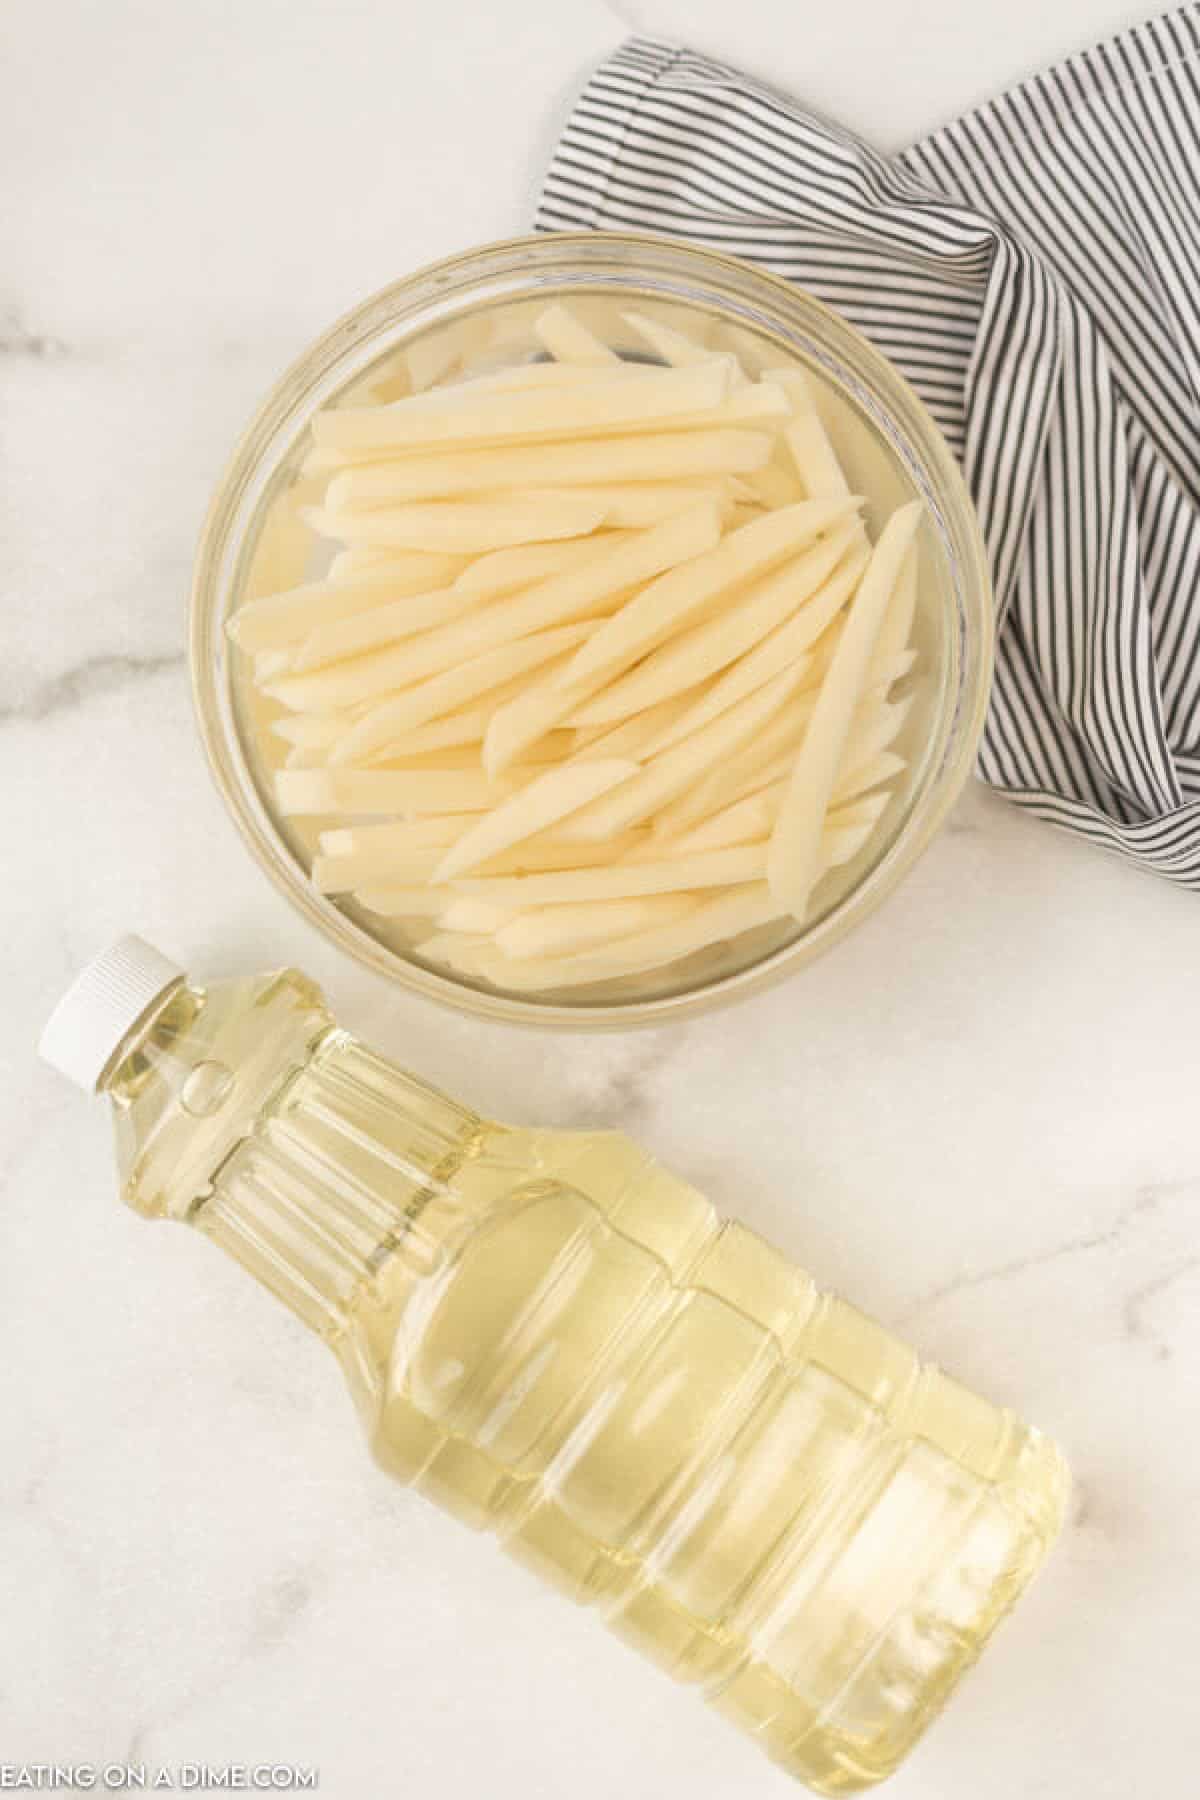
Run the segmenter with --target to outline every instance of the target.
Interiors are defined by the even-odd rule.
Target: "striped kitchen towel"
[[[965,468],[990,552],[998,605],[997,673],[978,765],[984,780],[1023,806],[1190,888],[1200,885],[1200,10],[1195,4],[1072,58],[889,159],[787,97],[685,48],[636,37],[593,76],[574,108],[546,177],[538,228],[636,230],[668,234],[736,254],[799,283],[857,324],[921,394]]]

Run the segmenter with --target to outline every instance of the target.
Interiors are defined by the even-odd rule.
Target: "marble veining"
[[[362,295],[420,262],[527,226],[537,173],[574,85],[629,27],[681,36],[790,85],[887,146],[1130,16],[1127,0],[907,10],[865,0],[801,17],[781,0],[596,0],[479,6],[196,4],[185,9],[46,1],[11,20],[0,78],[0,563],[4,576],[0,783],[6,805],[0,948],[0,1765],[48,1761],[223,1765],[264,1760],[318,1766],[325,1800],[380,1795],[605,1800],[614,1792],[689,1800],[795,1791],[714,1717],[477,1540],[372,1471],[331,1357],[207,1244],[135,1219],[116,1204],[107,1119],[33,1060],[36,1030],[74,967],[121,929],[140,929],[203,976],[295,961],[321,980],[348,1026],[495,1117],[624,1129],[939,1361],[1059,1436],[1077,1473],[1072,1522],[1045,1575],[891,1793],[899,1800],[1167,1800],[1200,1760],[1195,1688],[1200,1330],[1200,1142],[1195,1121],[1198,903],[1056,835],[973,787],[908,883],[868,925],[802,977],[723,1012],[650,1033],[595,1037],[506,1031],[432,1008],[343,963],[252,867],[206,776],[190,714],[184,643],[188,562],[213,480],[258,396],[305,343]]]

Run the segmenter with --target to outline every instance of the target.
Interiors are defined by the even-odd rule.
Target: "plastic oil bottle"
[[[202,989],[138,939],[124,939],[83,973],[50,1020],[41,1047],[49,1061],[112,1101],[125,1200],[145,1216],[185,1221],[216,1242],[326,1340],[341,1364],[374,1455],[386,1470],[501,1543],[752,1734],[772,1758],[821,1794],[851,1793],[893,1772],[1040,1563],[1061,1522],[1068,1481],[1061,1456],[1046,1438],[955,1383],[839,1298],[819,1292],[801,1269],[618,1134],[509,1128],[484,1120],[376,1055],[334,1024],[318,988],[294,970]]]

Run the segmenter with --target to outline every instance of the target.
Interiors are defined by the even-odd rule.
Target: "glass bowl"
[[[213,500],[198,549],[191,605],[190,654],[194,696],[203,743],[223,799],[258,862],[285,895],[333,941],[376,970],[437,1000],[476,1014],[518,1022],[591,1028],[662,1022],[741,995],[803,967],[875,910],[925,849],[967,778],[982,727],[991,672],[992,612],[986,557],[971,503],[956,464],[925,407],[890,364],[844,321],[802,291],[739,261],[661,238],[587,233],[535,236],[484,247],[419,271],[372,297],[332,327],[280,379],[237,446]],[[530,323],[551,299],[566,300],[602,333],[632,307],[699,330],[713,348],[735,349],[752,372],[797,360],[817,381],[824,420],[855,490],[868,496],[867,523],[875,529],[895,504],[916,495],[925,502],[914,640],[919,654],[901,748],[909,761],[904,783],[861,855],[820,883],[810,918],[775,922],[653,972],[553,993],[507,992],[421,961],[414,945],[432,928],[377,918],[347,898],[324,897],[307,880],[317,831],[275,812],[270,720],[224,627],[247,592],[267,591],[287,560],[282,508],[293,506],[313,412],[348,399],[389,398],[400,357],[414,387],[442,379],[451,367],[485,368],[540,355]],[[307,573],[293,568],[283,586]]]

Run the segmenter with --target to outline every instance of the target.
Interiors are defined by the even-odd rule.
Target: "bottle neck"
[[[478,1117],[389,1064],[335,1026],[316,987],[294,971],[204,990],[183,985],[138,1026],[105,1084],[113,1106],[124,1199],[145,1216],[188,1222],[211,1238],[323,1336],[340,1332],[353,1297],[402,1243],[407,1254],[432,1266],[454,1224],[453,1177],[479,1141],[483,1128]]]

